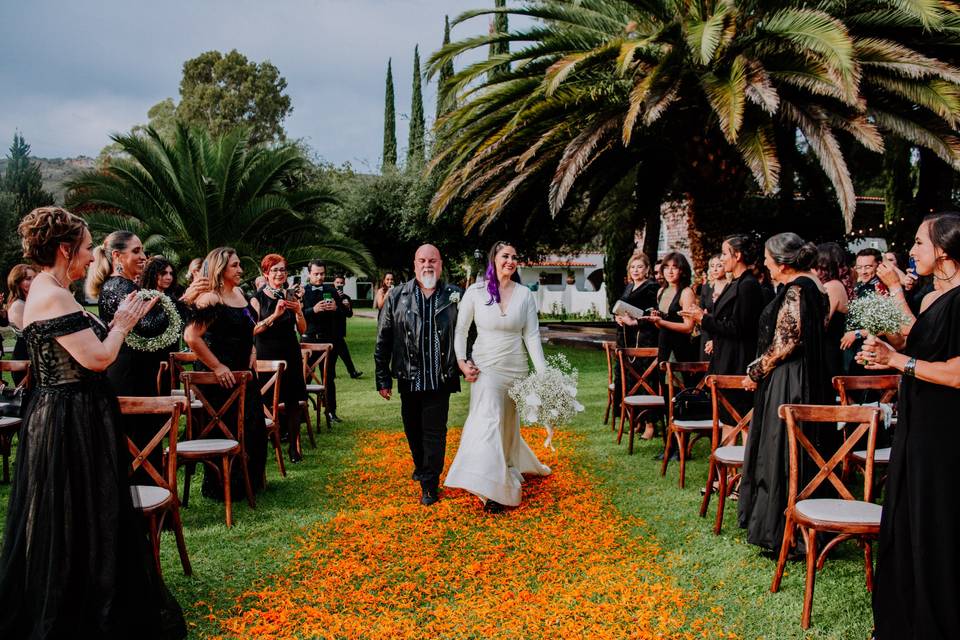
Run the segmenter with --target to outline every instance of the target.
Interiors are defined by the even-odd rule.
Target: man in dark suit
[[[328,343],[333,345],[327,366],[327,376],[325,393],[327,417],[332,422],[343,422],[337,415],[336,382],[336,366],[338,355],[337,348],[340,318],[352,315],[352,309],[345,306],[343,298],[334,286],[324,283],[326,272],[326,264],[319,260],[312,260],[308,266],[308,283],[304,288],[304,294],[301,302],[307,325],[303,338],[303,342]]]
[[[417,250],[414,260],[415,279],[392,289],[387,296],[379,316],[377,338],[374,355],[376,366],[376,383],[379,394],[386,400],[391,400],[394,377],[401,397],[401,417],[414,464],[413,478],[421,483],[421,504],[428,506],[438,501],[439,476],[444,466],[448,410],[450,394],[460,390],[460,371],[454,351],[454,333],[461,290],[440,280],[442,263],[439,251],[433,245],[424,245]]]
[[[337,338],[336,347],[339,358],[342,359],[351,378],[356,379],[362,377],[363,372],[357,370],[354,364],[347,344],[345,340],[347,322],[347,318],[353,316],[352,303],[352,299],[348,295],[344,293],[345,280],[345,276],[341,274],[334,278],[333,285],[339,294],[343,303],[346,313],[338,314]]]

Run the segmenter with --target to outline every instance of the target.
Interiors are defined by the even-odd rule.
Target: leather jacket
[[[393,377],[409,383],[416,379],[422,363],[419,342],[422,325],[419,308],[414,294],[418,285],[415,278],[390,291],[379,314],[377,336],[374,354],[377,389],[392,389]],[[454,336],[458,310],[457,303],[462,295],[461,288],[439,281],[433,295],[438,296],[435,308],[435,325],[440,335],[440,391],[453,392],[460,391],[460,371],[454,350]]]

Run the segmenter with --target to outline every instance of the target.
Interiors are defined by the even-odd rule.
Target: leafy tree
[[[144,133],[149,126],[154,129],[166,140],[172,140],[176,130],[176,105],[172,98],[167,98],[152,106],[147,113],[148,121],[146,125],[136,124],[130,131],[135,134]],[[122,147],[118,142],[113,142],[102,149],[98,157],[98,165],[103,165],[122,153]]]
[[[205,254],[217,246],[233,246],[238,250],[249,278],[255,277],[260,258],[268,252],[281,252],[291,264],[302,265],[315,256],[357,272],[372,272],[372,260],[362,244],[332,232],[320,219],[321,210],[337,202],[330,189],[305,186],[297,175],[308,163],[294,145],[269,146],[252,142],[248,131],[241,129],[216,137],[199,128],[189,129],[180,122],[170,143],[149,126],[143,134],[113,135],[126,154],[100,171],[89,171],[68,183],[68,204],[87,217],[93,231],[104,234],[120,228],[137,232],[149,252],[166,254],[176,265]]]
[[[491,34],[507,34],[509,27],[509,23],[508,16],[506,12],[506,0],[495,0],[494,7],[496,12],[490,27]],[[488,58],[492,60],[496,59],[505,60],[509,53],[509,41],[499,38],[490,42]],[[491,80],[494,80],[510,71],[509,61],[493,67],[490,73]]]
[[[209,51],[184,63],[180,91],[180,102],[177,108],[177,119],[187,124],[202,127],[215,136],[222,135],[240,126],[250,129],[250,142],[281,141],[286,137],[281,123],[292,112],[291,99],[284,93],[288,85],[275,66],[268,61],[256,64],[234,49],[225,55],[217,51]]]
[[[397,155],[396,122],[394,87],[392,71],[392,60],[388,58],[388,66],[386,79],[385,100],[383,154],[382,169],[384,169],[396,167]]]
[[[446,177],[432,204],[435,214],[464,200],[466,225],[486,225],[505,213],[528,216],[539,207],[557,217],[569,206],[600,198],[626,180],[636,180],[634,194],[654,206],[639,208],[627,224],[638,226],[659,217],[659,203],[668,197],[684,197],[691,215],[694,257],[704,258],[704,239],[746,223],[741,216],[749,193],[778,194],[784,167],[791,169],[783,186],[792,188],[799,177],[814,190],[818,181],[803,173],[804,165],[812,157],[827,180],[848,228],[855,209],[855,190],[842,145],[849,139],[874,152],[883,151],[885,138],[901,138],[928,150],[953,167],[960,165],[960,142],[953,132],[960,112],[960,71],[931,51],[956,51],[960,22],[946,1],[900,3],[791,1],[768,3],[751,0],[678,3],[668,0],[529,0],[516,6],[470,11],[455,19],[454,24],[479,15],[505,13],[537,19],[528,29],[453,42],[430,58],[430,73],[462,53],[497,43],[524,42],[523,49],[465,67],[448,85],[461,104],[443,123],[448,135],[431,166]],[[648,180],[631,172],[640,165],[665,171],[667,179]],[[500,76],[489,72],[501,64],[510,64],[510,71]],[[793,205],[789,191],[779,201]]]
[[[435,121],[438,122],[455,107],[455,102],[454,97],[451,92],[444,91],[443,88],[449,83],[455,72],[452,60],[447,60],[440,68],[438,74],[438,91],[436,105],[436,116]],[[449,17],[445,15],[445,22],[443,43],[442,47],[450,44],[450,26]]]
[[[55,199],[53,195],[43,189],[43,180],[39,164],[31,159],[31,148],[20,133],[15,133],[7,158],[6,169],[0,186],[0,190],[13,195],[13,217],[18,222],[23,216],[34,208],[53,204]]]
[[[408,170],[417,171],[423,166],[425,159],[426,142],[425,137],[425,125],[422,90],[422,80],[418,47],[416,45],[414,55],[411,110],[409,130],[409,134],[406,166]]]

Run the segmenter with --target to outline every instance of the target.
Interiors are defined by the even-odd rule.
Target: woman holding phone
[[[257,358],[267,360],[283,360],[287,364],[281,383],[280,399],[285,408],[284,418],[289,436],[289,458],[294,463],[303,460],[300,442],[301,402],[307,399],[305,382],[302,374],[301,355],[298,333],[305,333],[307,326],[300,300],[301,290],[298,283],[292,288],[287,287],[287,264],[283,256],[270,253],[261,260],[261,271],[267,282],[249,302],[257,317],[254,333]]]

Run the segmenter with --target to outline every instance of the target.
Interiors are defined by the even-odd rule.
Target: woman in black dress
[[[846,254],[838,244],[830,242],[817,245],[818,252],[815,270],[828,296],[829,304],[825,347],[828,370],[830,377],[844,375],[843,353],[840,343],[846,330],[846,320],[849,300],[846,287],[841,278],[841,268],[846,262]]]
[[[151,547],[140,515],[133,508],[127,473],[131,460],[119,422],[117,399],[101,373],[114,361],[127,334],[154,304],[129,295],[117,308],[109,328],[78,305],[67,285],[82,276],[93,259],[91,236],[83,220],[60,208],[46,207],[30,212],[19,225],[25,257],[41,268],[23,312],[24,336],[29,345],[36,387],[24,417],[10,497],[0,564],[0,638],[182,638],[187,635],[182,613],[155,570]]]
[[[629,282],[620,298],[620,300],[643,311],[656,307],[659,286],[652,276],[649,258],[644,254],[639,252],[633,254],[628,262],[627,273]],[[651,323],[638,320],[625,314],[618,314],[613,317],[618,326],[616,343],[618,348],[630,348],[657,347],[659,332]],[[622,392],[621,371],[618,363],[614,365],[614,394],[613,415],[619,415]],[[648,423],[642,438],[650,440],[654,434],[653,423]]]
[[[23,313],[27,296],[36,272],[29,264],[18,264],[12,268],[7,278],[8,292],[8,307],[7,312],[9,323],[17,337],[12,354],[14,360],[27,360],[29,356],[26,341],[22,338],[23,318]],[[24,374],[12,373],[14,383],[18,385]]]
[[[811,271],[817,255],[816,247],[792,233],[782,233],[770,238],[765,245],[765,264],[773,280],[781,286],[775,298],[763,311],[759,319],[758,347],[759,357],[748,365],[744,388],[755,388],[754,411],[746,446],[738,509],[740,527],[748,529],[747,539],[751,543],[773,551],[780,549],[784,529],[788,487],[787,446],[786,428],[778,413],[780,406],[788,403],[825,404],[833,398],[824,350],[826,320],[828,300],[817,277]],[[814,436],[814,444],[826,447],[828,439]],[[807,477],[806,470],[801,467],[801,478]]]
[[[729,283],[726,272],[724,268],[721,254],[715,254],[709,258],[705,282],[701,286],[699,293],[699,308],[708,313],[712,313],[715,303]],[[709,361],[713,348],[711,335],[694,319],[699,328],[699,361]],[[685,312],[681,310],[681,316]]]
[[[254,330],[258,358],[266,360],[282,360],[287,363],[281,382],[280,399],[285,408],[284,417],[287,429],[290,460],[295,463],[303,459],[300,444],[301,402],[307,400],[305,383],[302,373],[302,360],[298,333],[306,332],[306,322],[298,296],[302,290],[287,289],[287,267],[285,259],[277,254],[268,254],[261,262],[261,271],[266,280],[264,287],[257,291],[249,303],[259,318]]]
[[[220,382],[220,387],[211,386],[204,391],[213,407],[219,407],[226,401],[236,383],[232,371],[250,371],[255,377],[247,384],[244,399],[244,443],[250,480],[255,492],[263,487],[267,447],[266,433],[262,401],[254,369],[256,357],[253,341],[254,317],[240,288],[243,272],[236,250],[228,247],[213,249],[206,258],[211,290],[199,296],[184,334],[185,341],[198,358],[194,370],[215,372]],[[223,489],[217,474],[205,472],[203,490],[204,495],[217,499],[223,499]],[[236,496],[246,491],[241,466],[234,464],[231,471],[231,489]],[[236,424],[233,406],[225,418],[229,424]]]
[[[659,331],[658,340],[658,359],[662,362],[672,361],[687,362],[696,360],[698,349],[691,336],[694,328],[693,319],[681,317],[681,310],[696,306],[696,295],[691,287],[692,279],[692,269],[686,257],[677,251],[664,256],[660,268],[665,284],[657,294],[657,306],[652,315],[650,320]]]
[[[883,510],[873,600],[876,640],[942,640],[960,638],[960,517],[955,492],[957,465],[951,454],[960,448],[960,436],[955,417],[960,414],[960,259],[960,214],[931,215],[920,225],[911,254],[921,275],[932,275],[939,287],[924,298],[919,316],[909,335],[903,353],[896,353],[887,343],[870,336],[857,357],[871,370],[892,368],[904,373],[899,394],[898,424],[895,431]]]

